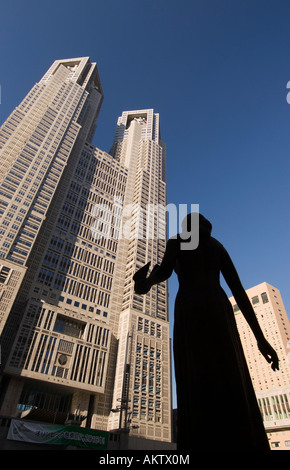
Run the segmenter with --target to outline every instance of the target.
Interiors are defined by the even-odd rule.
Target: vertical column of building
[[[159,116],[151,110],[125,112],[119,120],[112,152],[128,169],[128,188],[125,201],[131,206],[127,208],[131,221],[125,221],[127,253],[124,276],[124,288],[122,310],[120,315],[119,350],[113,403],[116,408],[122,403],[126,410],[126,415],[131,418],[126,424],[124,412],[122,424],[116,415],[112,416],[111,428],[128,426],[130,421],[133,426],[132,433],[138,436],[160,440],[170,440],[171,414],[170,361],[169,328],[168,322],[166,282],[153,287],[147,295],[139,296],[134,293],[132,278],[135,271],[144,264],[151,260],[151,267],[160,262],[164,253],[166,232],[164,209],[166,203],[164,169],[165,152],[159,133]],[[130,370],[129,379],[129,388],[124,379],[125,369]],[[128,355],[128,347],[132,353]]]
[[[139,145],[141,138],[141,126],[134,120],[129,127],[123,112],[122,118],[119,118],[116,134],[118,138],[115,137],[113,157],[119,160],[128,170],[128,174],[126,190],[123,202],[122,215],[122,224],[120,237],[119,268],[122,270],[121,300],[117,335],[118,339],[118,356],[116,366],[116,374],[113,401],[113,409],[119,409],[120,414],[112,414],[110,425],[112,429],[126,426],[125,420],[125,413],[122,412],[128,409],[128,390],[124,390],[124,376],[126,367],[128,346],[128,339],[130,333],[130,344],[133,340],[132,333],[132,328],[129,310],[123,308],[123,299],[127,297],[128,286],[132,284],[132,278],[134,271],[135,256],[132,252],[131,246],[131,242],[135,243],[135,238],[132,234],[133,225],[137,229],[139,212],[138,207],[133,205],[134,193],[138,161],[138,155]]]
[[[88,57],[55,62],[44,76],[7,120],[3,127],[2,138],[3,168],[0,189],[4,201],[1,212],[4,226],[1,253],[1,283],[0,306],[2,317],[2,351],[6,352],[11,346],[11,341],[16,333],[21,313],[25,324],[31,326],[36,322],[41,310],[37,305],[37,295],[31,293],[31,284],[35,277],[43,252],[46,248],[63,202],[66,195],[86,141],[91,138],[92,131],[95,127],[103,96],[96,65],[91,63]],[[21,269],[23,271],[16,289],[13,277]],[[11,130],[11,123],[17,118],[17,124]],[[26,308],[24,316],[24,304]]]

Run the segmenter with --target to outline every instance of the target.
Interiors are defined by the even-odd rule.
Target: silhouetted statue
[[[196,214],[189,214],[184,220],[182,233],[168,240],[161,266],[156,265],[148,277],[149,262],[134,274],[135,292],[139,294],[146,294],[154,284],[167,280],[174,270],[177,274],[179,282],[179,289],[175,301],[174,324],[174,353],[177,399],[177,450],[182,451],[205,449],[240,450],[269,450],[269,445],[237,329],[232,306],[220,284],[220,271],[228,285],[240,309],[254,334],[260,351],[274,370],[279,369],[277,354],[266,340],[259,325],[254,311],[229,255],[223,245],[211,236],[212,224],[199,214],[199,243],[196,249],[182,249],[185,242],[183,232],[195,229],[190,225]]]

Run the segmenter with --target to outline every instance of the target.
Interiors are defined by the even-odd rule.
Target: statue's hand
[[[145,294],[149,291],[151,286],[150,285],[146,278],[150,264],[150,262],[149,262],[137,271],[136,272],[133,277],[134,283],[134,289],[137,294]]]
[[[268,342],[264,339],[264,340],[258,342],[258,347],[262,355],[263,355],[267,362],[271,364],[271,369],[272,367],[273,371],[278,370],[279,370],[279,360],[276,352]]]

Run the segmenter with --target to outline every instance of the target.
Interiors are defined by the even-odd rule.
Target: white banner
[[[78,427],[79,426],[70,426],[38,423],[14,419],[13,418],[8,432],[7,439],[40,444],[46,444],[71,445],[80,447],[84,447],[96,449],[107,449],[107,444],[108,434],[107,432]]]

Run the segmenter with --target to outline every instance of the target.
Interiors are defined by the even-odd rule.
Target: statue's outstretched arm
[[[279,369],[278,361],[278,357],[275,351],[265,338],[256,316],[255,312],[247,295],[243,287],[235,267],[227,251],[223,247],[221,270],[222,274],[232,293],[239,307],[251,329],[257,341],[259,350],[268,362],[270,363],[273,370]]]
[[[155,265],[150,275],[146,277],[148,272],[150,263],[148,263],[137,271],[134,275],[133,279],[135,283],[135,292],[138,294],[144,294],[148,292],[153,285],[164,281],[168,279],[171,275],[173,271],[175,263],[176,257],[176,247],[177,245],[176,240],[170,239],[166,245],[166,249],[164,254],[163,259],[160,265]]]

